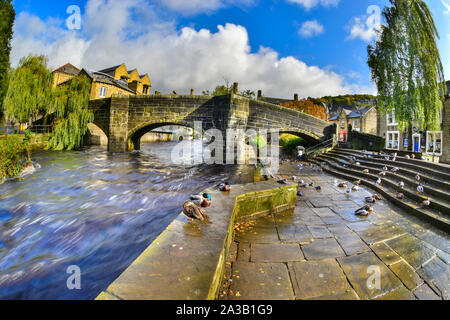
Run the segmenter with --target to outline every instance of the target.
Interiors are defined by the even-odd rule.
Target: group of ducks
[[[195,220],[203,221],[207,218],[205,216],[206,210],[204,209],[210,207],[212,202],[212,196],[208,193],[204,193],[200,195],[191,195],[189,200],[184,203],[183,208],[183,214],[189,218],[191,223]],[[218,188],[221,192],[227,192],[231,191],[230,183],[226,182],[219,185]]]

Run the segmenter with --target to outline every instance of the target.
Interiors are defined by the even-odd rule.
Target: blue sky
[[[375,92],[370,80],[370,72],[366,64],[366,47],[374,39],[367,28],[368,7],[374,5],[382,8],[390,2],[386,0],[357,1],[353,0],[204,0],[159,0],[155,1],[137,0],[91,0],[87,1],[71,0],[54,1],[48,0],[15,0],[14,4],[18,15],[15,38],[13,42],[13,62],[30,52],[48,54],[51,65],[55,67],[67,61],[93,70],[125,62],[131,68],[137,67],[141,73],[149,73],[155,89],[160,91],[176,89],[182,92],[193,86],[196,90],[212,89],[213,85],[225,81],[237,81],[247,88],[278,96],[290,96],[297,92],[302,96],[319,96],[327,94]],[[429,5],[441,36],[439,45],[447,79],[450,79],[450,15],[444,4],[450,4],[450,0],[429,0]],[[69,5],[78,5],[81,9],[83,26],[81,30],[72,31],[66,30],[65,21],[69,15],[65,12]],[[107,42],[119,41],[122,49]],[[122,50],[125,45],[130,50]]]

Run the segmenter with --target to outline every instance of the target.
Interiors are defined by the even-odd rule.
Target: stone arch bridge
[[[265,102],[256,100],[248,99],[238,95],[232,94],[218,97],[182,95],[164,95],[115,97],[90,101],[89,108],[94,112],[94,123],[104,132],[108,139],[108,152],[125,152],[140,149],[140,138],[148,132],[159,127],[169,125],[177,125],[194,128],[194,122],[201,121],[203,130],[215,128],[224,132],[228,129],[241,129],[245,130],[252,129],[279,129],[281,133],[290,133],[301,137],[312,143],[317,142],[324,136],[329,123],[304,113]]]

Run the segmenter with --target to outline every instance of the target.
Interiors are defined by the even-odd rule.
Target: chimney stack
[[[239,92],[239,85],[236,81],[234,84],[233,82],[233,86],[232,93],[234,94],[238,94]]]
[[[297,93],[294,95],[294,100],[295,102],[299,101],[299,97]]]

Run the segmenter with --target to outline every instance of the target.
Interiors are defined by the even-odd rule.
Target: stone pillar
[[[236,81],[234,84],[233,82],[233,86],[232,93],[234,94],[238,94],[239,92],[239,85]]]
[[[127,139],[128,129],[129,107],[129,97],[111,97],[110,116],[110,125],[109,129],[108,146],[108,152],[127,152],[129,145]]]
[[[295,102],[299,101],[299,97],[297,93],[294,95],[294,100]]]

